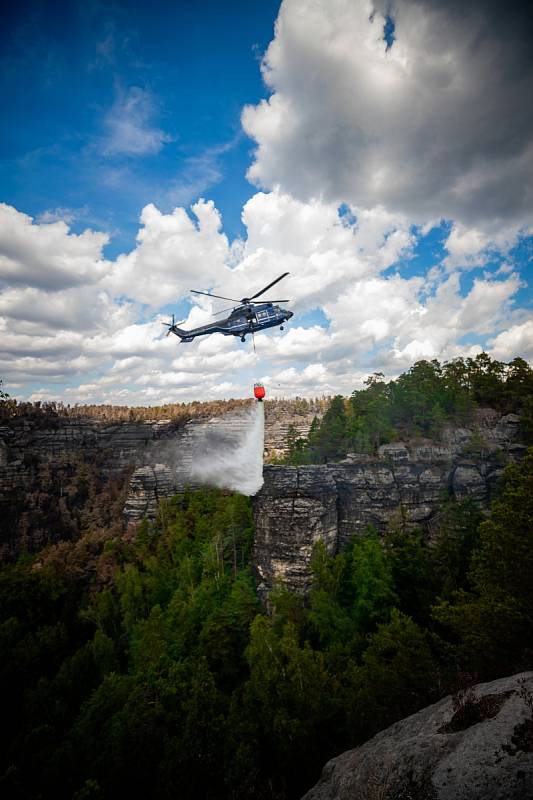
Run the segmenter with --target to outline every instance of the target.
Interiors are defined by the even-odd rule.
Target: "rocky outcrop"
[[[449,697],[395,724],[356,749],[344,753],[326,764],[319,783],[305,795],[305,800],[397,800],[410,798],[418,800],[530,800],[533,796],[533,672],[528,672],[476,686],[458,702]]]
[[[265,403],[265,437],[264,446],[265,462],[267,463],[285,454],[287,450],[287,437],[291,427],[299,437],[307,438],[314,418],[320,421],[330,401],[301,401],[297,400],[276,402],[268,399]]]
[[[135,465],[152,462],[154,452],[166,442],[180,436],[180,426],[170,422],[139,422],[110,424],[94,420],[60,417],[45,416],[33,418],[16,418],[0,426],[0,561],[15,557],[22,551],[32,552],[53,541],[76,538],[81,529],[91,526],[96,518],[94,504],[108,502],[108,491],[112,485],[115,495],[126,484]],[[100,516],[107,523],[110,517],[104,513]]]
[[[281,581],[292,590],[305,592],[309,579],[309,565],[313,544],[321,537],[332,554],[343,549],[351,537],[362,534],[369,524],[383,532],[399,514],[404,524],[424,527],[430,533],[444,497],[454,496],[458,499],[472,498],[480,507],[488,507],[506,462],[520,458],[526,448],[514,442],[519,418],[512,414],[500,418],[491,411],[480,417],[482,424],[476,429],[448,429],[441,442],[423,441],[387,444],[380,448],[377,456],[350,454],[342,463],[299,467],[264,466],[264,486],[254,499],[255,527],[254,559],[260,596],[265,599],[276,582]]]
[[[65,538],[76,538],[81,529],[92,523],[86,506],[112,482],[122,487],[132,479],[124,511],[126,522],[138,522],[145,516],[154,517],[158,499],[174,493],[186,485],[198,485],[202,481],[194,472],[195,463],[215,441],[231,447],[234,440],[243,434],[243,413],[233,412],[219,418],[182,421],[159,421],[106,423],[98,420],[47,416],[32,418],[16,418],[0,426],[0,561],[15,557],[22,551],[36,551],[48,543]],[[91,497],[86,487],[90,483]]]
[[[178,488],[176,473],[165,464],[155,464],[153,465],[140,467],[135,470],[130,480],[128,493],[123,514],[127,524],[136,522],[144,518],[155,519],[158,505],[160,500],[175,494]]]
[[[383,530],[400,507],[408,523],[430,526],[444,494],[474,498],[481,506],[488,503],[506,460],[519,457],[524,448],[514,442],[519,421],[515,414],[501,417],[489,410],[479,411],[473,428],[449,428],[439,443],[430,440],[383,445],[376,457],[352,453],[340,464],[298,468],[265,466],[264,486],[255,500],[256,536],[254,556],[262,596],[266,595],[278,577],[297,590],[306,590],[312,544],[322,537],[331,553],[341,549],[352,535],[361,533],[369,523]],[[113,483],[128,489],[123,518],[132,530],[144,516],[153,517],[159,499],[187,486],[200,485],[208,474],[213,444],[231,449],[243,432],[243,413],[231,412],[222,417],[184,421],[109,422],[65,417],[18,418],[0,425],[0,560],[17,556],[22,550],[35,551],[50,541],[74,537],[94,521],[88,509],[97,494]],[[265,441],[276,442],[276,431],[289,424],[287,415],[276,416],[271,409],[266,415]],[[299,421],[305,427],[309,422],[309,408]]]
[[[259,579],[258,590],[261,597],[265,599],[276,580],[280,580],[287,586],[297,591],[305,591],[309,576],[309,564],[314,543],[319,539],[323,539],[329,552],[336,552],[339,545],[338,491],[332,470],[327,467],[285,467],[265,466],[264,471],[264,486],[254,500],[254,511],[256,531],[254,542],[253,562]]]

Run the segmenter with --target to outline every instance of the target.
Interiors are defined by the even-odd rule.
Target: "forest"
[[[289,430],[287,437],[287,453],[276,463],[297,464],[317,464],[340,460],[350,452],[375,454],[380,445],[406,438],[419,438],[438,439],[446,425],[467,426],[476,408],[489,407],[503,414],[514,413],[520,415],[520,440],[528,444],[533,443],[533,371],[526,361],[518,357],[509,363],[499,362],[484,352],[473,358],[458,358],[440,365],[437,360],[417,362],[397,379],[386,382],[382,373],[375,373],[366,380],[364,389],[355,390],[348,399],[338,395],[333,397],[324,416],[313,421],[308,437],[301,437],[293,425]]]
[[[254,528],[249,499],[213,490],[186,492],[162,504],[155,524],[144,522],[132,542],[115,535],[64,543],[0,569],[2,733],[0,787],[3,797],[83,799],[121,797],[298,799],[318,778],[323,764],[331,757],[362,742],[381,729],[445,695],[475,682],[533,667],[533,547],[533,452],[531,448],[520,464],[509,464],[488,517],[470,502],[444,501],[437,533],[429,545],[421,531],[406,529],[400,521],[381,538],[371,528],[344,552],[330,557],[320,541],[313,554],[311,592],[306,600],[277,587],[270,616],[258,603],[249,561]]]
[[[533,667],[533,451],[530,447],[522,461],[507,465],[488,513],[470,501],[444,497],[431,534],[407,525],[400,512],[384,533],[370,527],[343,552],[330,556],[320,540],[313,551],[311,585],[306,598],[277,585],[267,610],[258,602],[251,557],[254,532],[251,500],[237,494],[208,489],[185,492],[160,503],[157,520],[142,523],[134,537],[126,537],[115,519],[121,492],[110,489],[103,510],[96,494],[81,533],[0,567],[1,736],[0,791],[5,798],[103,800],[117,796],[222,800],[296,800],[315,783],[326,760],[363,742],[385,727],[452,692],[461,712],[468,717],[468,686]],[[287,458],[290,463],[323,463],[353,452],[374,453],[380,444],[408,437],[438,438],[445,425],[467,423],[478,406],[520,415],[521,441],[532,442],[533,371],[521,358],[503,365],[484,356],[447,363],[419,362],[394,382],[375,374],[348,399],[334,398],[305,441],[292,437]],[[83,474],[91,498],[92,476]],[[4,391],[0,404],[12,403]]]
[[[124,405],[94,404],[65,404],[59,401],[23,401],[12,397],[2,387],[3,383],[0,378],[0,420],[19,418],[31,419],[49,425],[52,420],[60,418],[100,420],[107,423],[173,420],[171,421],[186,421],[197,418],[208,418],[250,407],[250,399],[229,399],[170,403],[161,405],[131,407]],[[288,399],[265,400],[266,413],[275,418],[283,414],[298,415],[309,413],[322,413],[329,404],[329,398],[320,398],[310,399],[297,397]]]

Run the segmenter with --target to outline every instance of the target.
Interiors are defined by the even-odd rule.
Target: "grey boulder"
[[[533,672],[526,672],[473,687],[459,703],[450,696],[389,727],[358,748],[344,753],[326,764],[319,782],[305,796],[305,800],[533,800]]]

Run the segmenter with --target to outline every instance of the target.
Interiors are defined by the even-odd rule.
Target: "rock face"
[[[299,437],[307,438],[314,418],[321,420],[329,402],[307,401],[303,403],[297,401],[276,401],[266,400],[265,405],[265,435],[264,448],[265,462],[269,462],[274,458],[282,456],[287,452],[287,435],[291,426]]]
[[[408,800],[531,800],[533,793],[533,673],[527,672],[474,687],[472,694],[458,710],[449,697],[395,724],[356,749],[344,753],[326,764],[319,783],[305,795],[304,800]]]
[[[313,546],[318,539],[323,539],[329,552],[335,553],[339,545],[339,534],[338,492],[334,477],[330,468],[317,466],[303,467],[285,467],[265,466],[264,471],[264,486],[254,500],[254,512],[256,531],[254,542],[253,561],[258,577],[258,593],[265,600],[275,581],[279,580],[295,591],[305,591],[309,575],[309,564]]]
[[[211,441],[230,446],[243,433],[243,413],[235,412],[216,419],[194,419],[187,422],[122,422],[111,424],[97,420],[62,417],[18,418],[0,426],[0,561],[15,557],[22,551],[35,551],[52,541],[75,537],[91,521],[87,511],[87,493],[83,486],[90,482],[95,496],[113,482],[122,487],[132,479],[124,510],[125,522],[134,524],[146,516],[153,517],[159,499],[172,494],[186,485],[200,485],[201,477],[194,475],[194,463]]]
[[[305,591],[309,578],[309,563],[313,545],[321,537],[332,554],[343,549],[351,537],[362,534],[369,524],[383,532],[395,517],[401,516],[408,525],[421,526],[430,532],[443,499],[451,495],[459,499],[471,498],[482,507],[488,507],[496,484],[506,462],[521,457],[526,447],[513,443],[519,419],[513,414],[502,418],[488,417],[493,426],[486,425],[481,436],[470,429],[450,429],[441,442],[397,443],[381,446],[377,457],[351,454],[340,464],[294,467],[264,466],[264,486],[254,499],[255,527],[254,559],[260,596],[265,600],[275,583],[280,580],[292,590]]]
[[[506,460],[520,457],[525,448],[514,442],[519,420],[514,414],[499,418],[492,410],[480,411],[472,429],[448,429],[440,442],[424,441],[391,444],[381,447],[377,457],[352,454],[340,464],[306,467],[264,467],[264,485],[254,501],[256,532],[254,556],[262,596],[266,596],[279,577],[295,590],[306,590],[312,544],[321,537],[331,553],[343,548],[350,537],[363,531],[369,523],[383,530],[401,507],[408,523],[430,526],[444,493],[473,498],[481,505],[487,505]],[[98,420],[62,417],[18,418],[0,426],[0,560],[17,556],[22,550],[34,551],[51,541],[75,537],[92,522],[87,510],[89,487],[94,498],[112,482],[125,489],[130,482],[124,509],[125,524],[133,529],[144,516],[153,517],[159,499],[187,486],[201,485],[203,476],[197,471],[199,461],[210,466],[210,443],[217,442],[229,448],[243,433],[243,414],[234,412],[208,420],[104,423]],[[265,439],[273,434],[268,428],[288,421],[267,412]]]
[[[75,537],[80,525],[89,524],[87,502],[91,493],[93,499],[113,482],[120,488],[128,481],[133,467],[154,461],[154,453],[166,442],[180,436],[180,426],[170,422],[144,422],[108,424],[93,420],[59,417],[18,418],[0,426],[0,560],[16,557],[23,550],[34,551],[51,541]]]
[[[161,499],[172,495],[178,490],[176,473],[164,464],[157,463],[153,465],[140,467],[135,470],[130,480],[128,493],[123,513],[126,523],[134,523],[146,517],[150,519],[155,518],[158,504]]]

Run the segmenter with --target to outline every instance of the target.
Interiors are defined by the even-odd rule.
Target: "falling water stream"
[[[201,483],[237,491],[248,496],[256,494],[263,484],[264,416],[264,404],[256,401],[251,408],[238,415],[235,428],[230,437],[214,429],[205,431],[194,443],[194,454],[191,466],[191,478]]]

